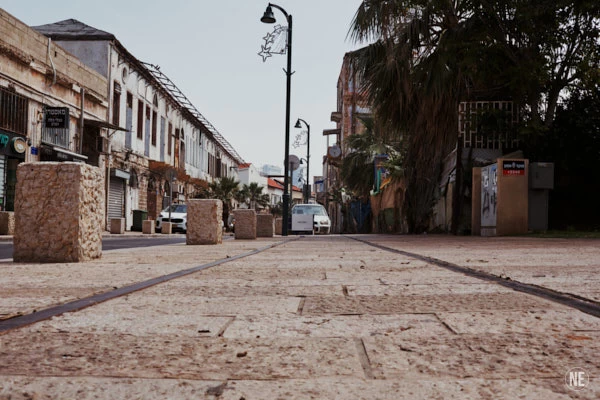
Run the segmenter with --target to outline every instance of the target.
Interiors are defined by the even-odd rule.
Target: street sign
[[[300,159],[295,155],[290,155],[289,158],[289,166],[290,170],[294,171],[298,169],[300,164]]]

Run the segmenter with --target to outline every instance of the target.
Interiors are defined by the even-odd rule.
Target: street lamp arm
[[[300,127],[300,122],[304,123],[308,129],[310,129],[310,125],[304,120],[300,118],[299,119],[298,117],[297,122],[295,126],[296,128],[300,128],[301,126]]]

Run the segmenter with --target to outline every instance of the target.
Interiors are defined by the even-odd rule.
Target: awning
[[[104,128],[112,130],[123,131],[127,131],[127,129],[121,127],[105,121],[90,119],[84,119],[84,126],[87,126],[86,125],[95,127],[100,128]]]
[[[327,129],[323,130],[323,136],[334,135],[340,135],[341,133],[341,129],[339,128],[337,129]]]
[[[87,156],[73,152],[69,151],[59,147],[53,147],[52,150],[58,153],[61,153],[72,157],[75,159],[87,160],[88,158]]]

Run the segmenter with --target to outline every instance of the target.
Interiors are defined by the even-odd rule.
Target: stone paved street
[[[556,292],[600,302],[600,240],[578,240],[428,236],[331,236],[261,239],[253,241],[229,240],[218,246],[173,245],[105,252],[100,260],[70,264],[0,264],[0,320],[26,314],[219,260],[227,262],[86,308],[0,334],[0,400],[9,399],[351,399],[486,399],[509,398],[539,399],[600,398],[600,318],[559,303],[444,268],[432,262],[370,246],[365,241],[413,254],[422,255],[510,280],[546,287]],[[575,367],[584,372],[586,386],[568,385],[565,379]],[[239,255],[259,249],[265,250],[236,260]]]

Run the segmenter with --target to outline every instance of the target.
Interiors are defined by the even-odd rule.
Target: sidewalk
[[[226,263],[91,307],[0,335],[0,399],[30,398],[271,399],[527,398],[532,399],[599,398],[600,319],[559,304],[435,266],[420,260],[380,250],[345,236],[303,237],[251,256]],[[35,265],[6,263],[0,264],[1,313],[25,313],[221,259],[226,259],[282,241],[283,237],[250,241],[229,240],[218,246],[173,245],[148,248],[140,252],[124,250],[105,252],[101,260],[84,263]],[[511,238],[476,238],[437,236],[373,236],[361,237],[386,246],[543,285],[597,298],[599,285],[600,241]],[[565,377],[572,368],[581,368],[590,379],[586,387],[566,386]]]

